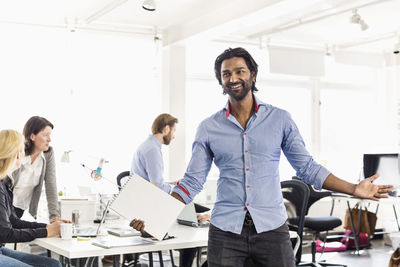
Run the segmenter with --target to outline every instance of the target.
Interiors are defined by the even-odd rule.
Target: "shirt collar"
[[[31,159],[30,155],[26,155],[22,160],[21,164],[23,165],[30,164],[31,160]]]
[[[156,139],[153,135],[149,135],[149,139],[151,139],[156,145],[157,143],[157,148],[158,146],[161,150],[162,145],[157,138]]]
[[[253,94],[252,93],[254,101],[255,113],[257,113],[259,109],[259,106],[262,105],[266,105],[261,101]],[[229,117],[230,113],[229,108],[229,98],[224,108],[225,113],[226,117]]]
[[[26,165],[27,164],[31,165],[31,155],[25,155],[21,163],[22,165]],[[36,160],[39,158],[42,158],[44,161],[45,159],[43,151],[42,153],[41,151],[37,159]]]

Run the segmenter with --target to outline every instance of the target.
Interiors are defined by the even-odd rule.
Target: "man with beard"
[[[134,154],[131,169],[131,174],[135,173],[152,183],[167,193],[171,193],[174,184],[164,182],[163,173],[164,166],[161,148],[162,144],[167,145],[175,138],[176,124],[178,123],[178,119],[168,114],[164,113],[157,116],[152,125],[152,133],[139,147]]]
[[[168,145],[175,138],[176,124],[178,123],[178,119],[168,114],[160,114],[154,121],[152,127],[152,133],[139,147],[135,153],[132,161],[131,174],[135,173],[152,183],[167,193],[171,193],[173,187],[176,182],[170,183],[164,182],[163,173],[163,161],[161,149],[161,144]],[[180,252],[180,262],[179,266],[184,267],[188,267],[192,266],[193,260],[196,254],[197,248],[181,249]],[[209,221],[210,217],[208,213],[203,214],[197,213],[197,217],[200,222]],[[202,208],[196,204],[196,211]]]
[[[375,175],[365,179],[358,184],[352,184],[335,176],[325,168],[315,162],[307,150],[297,127],[288,112],[260,101],[254,94],[258,90],[255,86],[258,66],[249,53],[243,48],[229,48],[216,58],[215,65],[215,75],[223,89],[224,94],[228,94],[229,98],[224,108],[202,122],[198,127],[192,150],[192,157],[183,179],[174,188],[171,195],[185,203],[190,203],[202,189],[213,161],[220,171],[217,189],[217,198],[211,217],[208,246],[208,263],[209,267],[234,266],[243,266],[249,262],[256,266],[295,267],[295,262],[286,222],[287,216],[281,191],[279,172],[279,158],[282,150],[296,172],[296,175],[309,184],[313,184],[317,189],[323,188],[374,200],[387,196],[382,194],[393,191],[389,185],[374,185],[372,182],[379,177]],[[144,231],[144,221],[134,220],[130,224],[136,229]]]

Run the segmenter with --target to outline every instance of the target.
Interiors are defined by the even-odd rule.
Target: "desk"
[[[354,229],[354,225],[351,213],[350,201],[353,205],[358,204],[360,209],[359,216],[359,222],[360,220],[361,212],[361,208],[365,207],[372,203],[377,205],[375,214],[377,213],[380,204],[388,204],[392,205],[395,217],[399,231],[400,231],[400,226],[398,220],[396,209],[396,205],[400,204],[400,197],[393,197],[383,198],[379,200],[381,201],[376,201],[368,199],[361,199],[353,196],[341,194],[332,194],[332,205],[331,214],[332,216],[335,201],[346,201],[351,222],[352,228],[353,237],[355,241],[356,251],[359,256],[359,240],[360,224],[358,224],[358,230]]]
[[[207,247],[208,237],[208,228],[198,228],[181,225],[175,223],[171,228],[169,232],[170,235],[175,236],[175,238],[158,242],[152,244],[138,245],[126,247],[119,247],[106,249],[93,245],[91,240],[87,241],[79,241],[75,238],[71,240],[63,240],[57,237],[47,238],[38,238],[33,241],[32,242],[51,251],[55,252],[64,257],[71,259],[110,255],[114,255],[149,252],[164,250],[189,248],[198,247]],[[296,232],[290,231],[290,238],[296,238],[298,237]],[[119,266],[119,264],[114,256],[114,266]]]
[[[70,259],[102,256],[149,252],[162,250],[190,248],[197,247],[206,247],[208,240],[208,228],[197,228],[180,225],[176,223],[171,228],[169,232],[170,235],[175,236],[175,238],[150,244],[125,247],[119,247],[106,249],[92,245],[92,241],[79,241],[75,238],[71,240],[63,240],[57,237],[47,238],[37,238],[32,242],[49,250],[57,253],[62,256]],[[119,266],[119,265],[114,259],[114,266]]]

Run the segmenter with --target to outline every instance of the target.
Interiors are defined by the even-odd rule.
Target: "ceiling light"
[[[361,19],[359,23],[362,31],[364,31],[368,29],[370,27],[364,22],[365,21]]]
[[[359,14],[358,16],[357,9],[354,9],[353,11],[353,15],[351,15],[350,19],[350,23],[360,23],[361,17]]]
[[[144,0],[142,6],[142,8],[148,11],[155,11],[156,9],[156,5],[155,0]]]
[[[350,23],[359,24],[362,31],[364,31],[368,29],[369,27],[361,17],[358,13],[358,10],[356,9],[353,10],[353,14],[350,18]]]
[[[358,24],[360,22],[361,18],[359,14],[357,13],[357,9],[355,9],[353,10],[353,14],[350,18],[350,22],[353,23]]]

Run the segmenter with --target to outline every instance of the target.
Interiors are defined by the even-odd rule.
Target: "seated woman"
[[[41,223],[22,221],[16,215],[12,203],[13,195],[10,186],[12,183],[12,179],[6,177],[12,173],[15,169],[19,167],[24,156],[24,137],[19,133],[13,130],[2,130],[0,133],[0,266],[4,267],[19,266],[42,266],[61,267],[60,263],[54,259],[13,250],[6,248],[3,243],[26,242],[31,241],[36,238],[43,237],[50,237],[57,236],[60,232],[60,220],[48,225]]]
[[[13,173],[14,185],[13,191],[14,197],[13,204],[15,208],[17,216],[21,218],[25,210],[29,209],[30,214],[36,219],[39,201],[44,183],[45,187],[48,209],[50,219],[57,219],[60,215],[58,208],[57,201],[58,201],[55,168],[55,162],[54,151],[50,146],[52,129],[54,128],[53,124],[43,117],[33,116],[26,123],[23,130],[25,138],[25,156],[22,160],[21,168]]]

